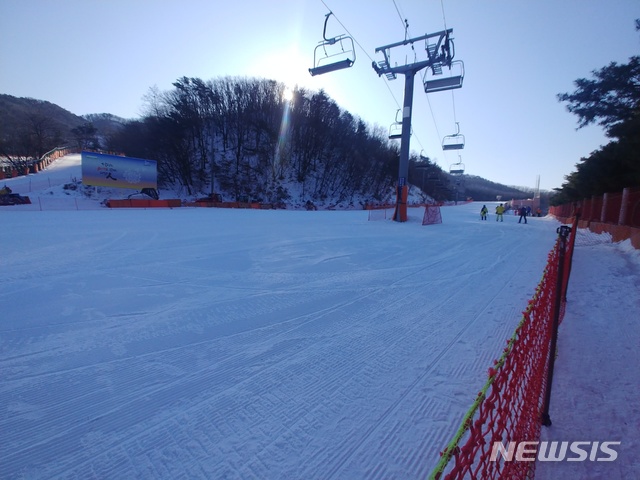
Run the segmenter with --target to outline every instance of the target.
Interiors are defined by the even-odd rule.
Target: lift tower
[[[393,217],[395,221],[403,222],[407,220],[407,202],[408,188],[407,184],[410,144],[411,122],[414,82],[415,74],[425,68],[431,68],[432,78],[424,83],[425,93],[447,90],[462,87],[463,72],[462,62],[453,62],[455,51],[451,37],[453,29],[448,29],[437,33],[427,34],[388,45],[376,48],[375,53],[382,52],[384,60],[377,62],[372,62],[372,66],[379,76],[385,75],[388,80],[396,79],[398,74],[403,74],[405,78],[404,98],[402,114],[402,126],[400,159],[397,189],[396,209]],[[420,41],[424,41],[427,58],[410,64],[392,66],[390,56],[391,49],[402,46],[411,45]],[[443,67],[448,67],[449,75],[443,75]],[[452,74],[452,68],[456,64],[460,69]]]

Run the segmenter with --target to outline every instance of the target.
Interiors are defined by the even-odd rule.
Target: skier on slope
[[[487,208],[484,204],[480,212],[481,216],[481,220],[487,220],[488,209]]]
[[[518,221],[518,223],[521,223],[521,221],[524,217],[524,222],[526,225],[527,221],[527,208],[523,206],[518,210],[520,217]]]
[[[501,202],[496,208],[496,221],[501,220],[499,221],[503,221],[503,215],[505,211],[505,208]]]

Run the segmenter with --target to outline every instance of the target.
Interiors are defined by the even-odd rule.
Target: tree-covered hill
[[[478,176],[464,175],[467,196],[471,197],[475,200],[482,201],[495,201],[500,197],[505,200],[508,199],[517,199],[532,198],[535,191],[521,187],[516,187],[503,185],[483,178]]]
[[[0,156],[9,157],[38,158],[50,149],[70,143],[72,136],[70,131],[86,122],[82,118],[50,102],[31,98],[20,98],[0,93]]]
[[[182,77],[175,82],[172,90],[161,92],[152,88],[146,98],[146,114],[136,120],[126,120],[107,113],[77,116],[49,102],[4,95],[0,96],[0,116],[3,120],[0,153],[5,159],[36,158],[52,148],[65,145],[80,149],[116,151],[129,156],[157,160],[160,185],[181,190],[189,197],[216,193],[226,200],[243,200],[299,204],[306,202],[351,205],[356,208],[364,204],[393,202],[399,159],[399,148],[380,127],[372,127],[338,106],[324,91],[312,92],[297,88],[289,98],[284,84],[266,79],[226,77],[206,81],[196,78]],[[482,200],[495,200],[498,195],[508,198],[523,198],[527,193],[476,177],[450,175],[424,156],[411,156],[410,161],[410,180],[421,199],[458,200],[473,197]]]

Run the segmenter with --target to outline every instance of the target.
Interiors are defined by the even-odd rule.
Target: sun
[[[273,52],[254,64],[250,72],[253,75],[282,82],[289,91],[288,95],[292,95],[294,89],[298,86],[303,86],[310,82],[311,77],[308,70],[312,62],[308,57],[300,53],[296,48],[293,47],[287,50]],[[287,96],[283,96],[283,100],[287,100]]]
[[[294,92],[292,88],[288,86],[286,86],[284,90],[282,95],[282,99],[287,102],[288,102],[292,101],[294,96]]]

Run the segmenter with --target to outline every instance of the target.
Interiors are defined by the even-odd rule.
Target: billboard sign
[[[136,158],[82,151],[81,155],[82,173],[82,183],[86,185],[137,189],[150,188],[157,189],[157,161]]]

